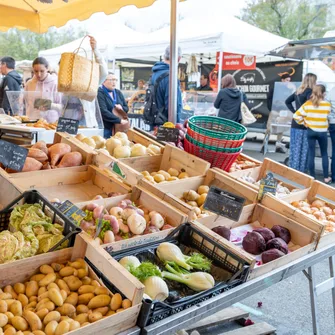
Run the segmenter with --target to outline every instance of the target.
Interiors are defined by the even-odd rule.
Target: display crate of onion
[[[249,255],[253,262],[254,266],[251,271],[248,279],[252,279],[267,273],[293,261],[315,250],[320,234],[319,226],[315,223],[311,223],[308,227],[297,221],[259,204],[254,204],[252,210],[244,208],[238,222],[222,217],[214,220],[212,216],[201,219],[201,224],[215,232],[215,240],[231,243],[236,246]]]
[[[240,154],[237,158],[237,159],[232,165],[228,172],[224,171],[225,172],[230,174],[231,173],[236,176],[240,172],[241,172],[243,176],[243,171],[247,170],[249,173],[252,169],[256,169],[261,166],[262,162],[255,159],[242,153],[240,153]]]
[[[330,244],[334,243],[335,233],[335,207],[334,203],[335,199],[335,189],[332,187],[318,181],[313,181],[311,188],[297,193],[293,193],[287,197],[280,199],[275,198],[268,194],[262,199],[262,204],[288,217],[293,219],[309,228],[317,223],[319,227],[320,235],[320,239],[318,244],[318,248],[324,247]]]
[[[242,149],[242,147],[247,131],[245,127],[235,122],[223,118],[202,116],[193,116],[188,121],[188,128],[184,143],[185,151],[189,152],[210,162],[212,167],[217,167],[226,171],[228,171],[239,155]]]
[[[133,187],[131,194],[119,196],[107,199],[94,200],[89,202],[76,204],[76,206],[85,211],[87,216],[81,223],[80,227],[91,237],[91,242],[97,245],[109,246],[114,250],[123,250],[135,246],[159,240],[164,238],[175,228],[187,221],[187,215],[150,193],[138,187]],[[101,230],[97,232],[99,224],[99,219],[103,219]]]
[[[284,165],[269,159],[265,158],[261,166],[250,169],[241,170],[229,173],[221,172],[248,185],[248,186],[257,190],[259,189],[260,181],[266,177],[267,173],[271,172],[278,183],[276,196],[280,198],[286,197],[293,193],[300,192],[303,190],[310,188],[314,178],[305,174],[288,167]]]

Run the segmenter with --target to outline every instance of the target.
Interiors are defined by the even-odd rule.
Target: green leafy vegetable
[[[186,260],[186,263],[190,265],[193,268],[198,270],[209,271],[210,271],[211,267],[211,260],[199,253],[194,252],[196,253],[192,253],[190,257]]]
[[[148,278],[153,276],[162,277],[160,269],[154,264],[150,262],[143,262],[137,267],[130,267],[129,271],[132,274],[136,277],[141,281],[143,282],[144,281]]]
[[[99,220],[103,221],[102,222],[101,231],[100,229],[99,238],[103,240],[104,240],[104,236],[106,231],[112,230],[112,228],[110,222],[110,221],[102,219],[96,219],[95,223],[97,228],[99,224]]]
[[[82,220],[86,220],[85,221],[89,222],[93,220],[93,212],[86,209],[84,212],[86,213],[86,217]]]

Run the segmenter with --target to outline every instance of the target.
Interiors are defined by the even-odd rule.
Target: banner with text
[[[254,56],[239,54],[235,54],[231,53],[223,52],[222,65],[222,69],[225,70],[255,70],[256,68],[256,57]],[[220,52],[217,52],[216,59],[217,64],[219,64],[220,60]]]

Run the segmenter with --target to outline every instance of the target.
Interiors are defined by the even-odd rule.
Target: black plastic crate
[[[20,196],[14,200],[6,207],[0,212],[0,232],[9,229],[10,216],[15,206],[19,205],[28,204],[40,204],[44,213],[52,219],[52,223],[57,223],[63,226],[64,228],[63,234],[64,238],[50,249],[48,252],[54,251],[58,249],[64,242],[68,241],[68,247],[74,246],[75,238],[77,234],[81,232],[81,229],[74,224],[62,213],[37,191],[35,190],[25,192]]]
[[[186,287],[185,285],[166,280],[170,291],[178,291],[179,296],[184,296],[176,301],[168,300],[169,298],[163,302],[144,299],[137,325],[142,328],[171,316],[199,303],[209,299],[219,294],[245,282],[249,273],[249,264],[243,259],[212,239],[190,223],[187,223],[178,227],[163,240],[122,251],[113,252],[109,246],[104,249],[117,260],[127,256],[134,256],[138,257],[140,261],[148,260],[158,265],[163,271],[163,265],[154,252],[160,244],[164,242],[169,242],[178,245],[185,254],[189,254],[192,251],[198,251],[213,261],[211,273],[215,280],[215,286],[211,289],[201,292],[196,292]]]

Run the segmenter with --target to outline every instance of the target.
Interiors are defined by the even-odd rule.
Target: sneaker
[[[282,147],[276,147],[276,153],[281,153],[285,154],[286,153],[286,149]]]

